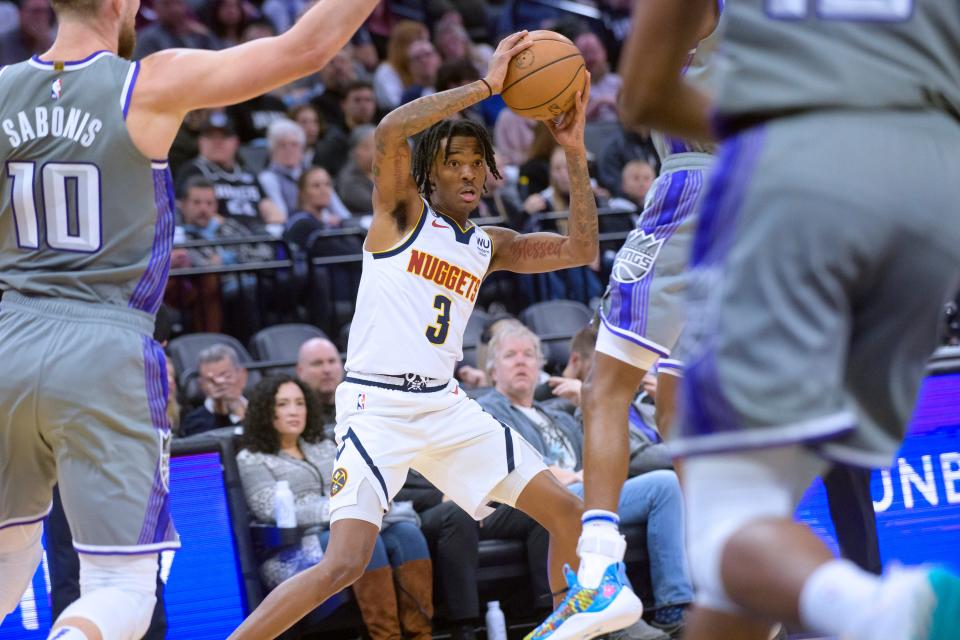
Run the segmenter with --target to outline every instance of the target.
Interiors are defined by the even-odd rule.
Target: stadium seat
[[[465,365],[476,367],[477,350],[483,330],[489,320],[489,315],[481,309],[475,309],[469,318],[464,332],[463,341],[463,356],[460,362]]]
[[[565,365],[569,356],[569,339],[591,321],[592,315],[590,308],[579,302],[568,300],[550,300],[531,305],[520,314],[519,319],[540,337],[545,347],[546,366],[547,372],[559,372]]]
[[[241,364],[251,363],[255,361],[245,347],[234,337],[216,333],[195,333],[177,337],[170,341],[167,350],[176,370],[179,394],[186,404],[193,406],[199,404],[204,399],[197,380],[199,374],[197,366],[197,361],[200,353],[205,349],[216,344],[225,344],[233,348],[238,354]],[[255,371],[250,371],[245,391],[249,391],[261,378],[260,374]]]
[[[310,338],[327,338],[326,334],[314,325],[302,323],[289,323],[276,325],[262,329],[251,338],[250,345],[250,350],[255,359],[262,361],[287,361],[292,363],[296,362],[300,346]]]

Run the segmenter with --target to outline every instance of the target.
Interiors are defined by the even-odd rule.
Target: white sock
[[[578,546],[578,555],[581,561],[578,573],[578,580],[581,586],[588,588],[597,588],[600,583],[607,568],[612,564],[622,562],[625,551],[625,539],[619,532],[619,516],[615,513],[603,510],[587,510],[582,517],[583,526]]]
[[[801,621],[811,631],[824,634],[840,636],[846,634],[859,613],[869,608],[875,603],[881,583],[881,578],[862,570],[849,560],[836,559],[828,562],[814,571],[803,586],[800,596],[799,610]]]
[[[48,639],[49,640],[89,640],[88,636],[79,629],[72,626],[62,626],[52,631]]]

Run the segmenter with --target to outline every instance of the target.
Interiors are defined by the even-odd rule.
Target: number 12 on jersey
[[[807,18],[812,4],[817,17],[828,20],[870,21],[894,22],[908,20],[912,14],[914,0],[766,0],[766,10],[768,15],[774,18],[790,20]]]
[[[52,249],[93,254],[101,248],[101,184],[99,167],[89,163],[45,163],[40,170],[40,185],[42,216],[38,215],[38,201],[35,190],[36,166],[34,162],[7,161],[6,176],[12,181],[12,204],[18,246],[23,249],[40,249],[40,223],[45,225],[46,244]]]
[[[450,314],[452,302],[451,299],[443,295],[436,295],[434,302],[434,307],[439,312],[436,320],[434,324],[428,325],[425,334],[429,342],[437,345],[441,345],[445,343],[449,330]]]

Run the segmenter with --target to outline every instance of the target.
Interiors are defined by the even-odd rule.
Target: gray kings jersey
[[[139,153],[128,135],[125,120],[140,65],[102,51],[83,60],[54,65],[35,58],[0,69],[0,290],[14,289],[26,295],[45,296],[125,306],[153,314],[159,306],[167,279],[173,234],[173,197],[171,177],[165,161],[152,161]]]
[[[737,128],[737,120],[764,119],[814,109],[940,109],[956,115],[960,112],[960,3],[956,0],[728,0],[722,46],[719,51],[717,107],[720,129]]]
[[[715,75],[713,66],[710,62],[714,55],[720,39],[724,17],[724,0],[719,0],[717,9],[720,17],[717,28],[706,38],[698,43],[697,48],[691,52],[689,60],[683,72],[685,79],[692,84],[709,94],[713,95]],[[670,156],[675,154],[692,152],[713,154],[716,148],[715,144],[690,142],[655,131],[650,136],[662,163]]]

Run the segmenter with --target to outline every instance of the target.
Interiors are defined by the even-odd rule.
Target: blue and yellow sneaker
[[[578,582],[576,575],[568,566],[563,567],[568,587],[567,596],[555,611],[538,627],[526,636],[525,640],[565,640],[569,639],[584,640],[625,628],[636,622],[642,614],[643,608],[641,601],[633,592],[626,577],[623,563],[615,563],[608,566],[597,589],[584,588]]]

